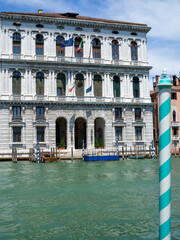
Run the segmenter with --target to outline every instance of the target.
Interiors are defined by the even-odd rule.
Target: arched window
[[[94,74],[94,96],[98,97],[102,97],[102,80],[101,76],[96,74],[95,76]]]
[[[44,74],[42,72],[38,72],[36,75],[36,95],[44,95]]]
[[[114,61],[118,61],[119,59],[119,48],[118,41],[114,40],[112,42],[112,58]]]
[[[13,72],[13,77],[12,81],[13,79],[12,84],[12,89],[13,95],[20,95],[21,93],[21,73],[17,71]]]
[[[176,119],[176,112],[177,111],[173,110],[173,120],[175,123]]]
[[[13,36],[13,54],[20,54],[21,52],[21,37],[19,33],[14,33]]]
[[[64,42],[64,38],[62,36],[58,35],[56,39],[56,56],[65,56],[65,47],[61,47],[61,46]]]
[[[113,89],[114,97],[120,97],[120,80],[118,76],[114,76],[113,79]]]
[[[133,61],[137,61],[138,60],[137,47],[137,43],[133,41],[132,43],[131,41],[131,60]]]
[[[59,73],[57,76],[57,96],[65,96],[66,83],[65,82],[65,75],[63,73]]]
[[[140,97],[139,84],[139,78],[137,77],[133,77],[133,94],[134,98],[139,98]]]
[[[37,34],[36,37],[36,55],[44,55],[44,39],[42,35],[41,34]]]
[[[99,39],[95,38],[95,40],[94,38],[92,42],[93,54],[93,58],[98,59],[102,58],[101,57],[101,44]]]
[[[75,83],[77,84],[75,84],[76,90],[76,96],[84,96],[84,76],[81,74],[76,74],[76,79]]]
[[[75,57],[83,57],[83,42],[82,38],[78,37],[76,37],[75,40]]]

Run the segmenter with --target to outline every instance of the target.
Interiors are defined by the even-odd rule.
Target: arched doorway
[[[86,121],[82,118],[77,118],[75,121],[75,149],[82,149],[82,143],[84,139],[84,148],[86,148]]]
[[[105,143],[104,138],[105,122],[106,121],[102,118],[96,118],[94,124],[95,140],[95,147],[104,147]]]
[[[67,148],[67,120],[62,117],[61,117],[57,119],[56,122],[56,147],[63,147],[63,145],[65,145],[64,147]]]

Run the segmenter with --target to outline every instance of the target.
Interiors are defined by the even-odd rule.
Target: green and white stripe
[[[164,71],[163,78],[158,84],[159,92],[159,214],[160,218],[159,227],[159,240],[171,240],[171,87],[172,85],[168,79],[166,79],[166,75]]]

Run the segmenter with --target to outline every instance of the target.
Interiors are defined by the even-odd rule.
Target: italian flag
[[[71,92],[75,86],[75,82],[74,82],[72,87],[67,90],[70,92]]]
[[[83,41],[82,39],[77,50],[78,55],[79,54],[83,47]]]

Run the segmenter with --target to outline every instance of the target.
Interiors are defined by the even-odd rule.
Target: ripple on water
[[[19,162],[18,164],[6,163],[1,163],[0,176],[0,239],[70,239],[74,240],[81,239],[101,239],[106,240],[115,239],[120,240],[148,239],[150,240],[158,238],[158,166],[158,161],[142,160],[134,160],[128,161],[115,162],[88,163],[82,162],[64,162],[49,164],[35,164],[27,162]],[[172,237],[177,240],[180,235],[179,229],[180,221],[180,203],[179,199],[180,193],[180,188],[179,175],[180,165],[177,160],[173,160],[172,168],[176,170],[172,178]]]

